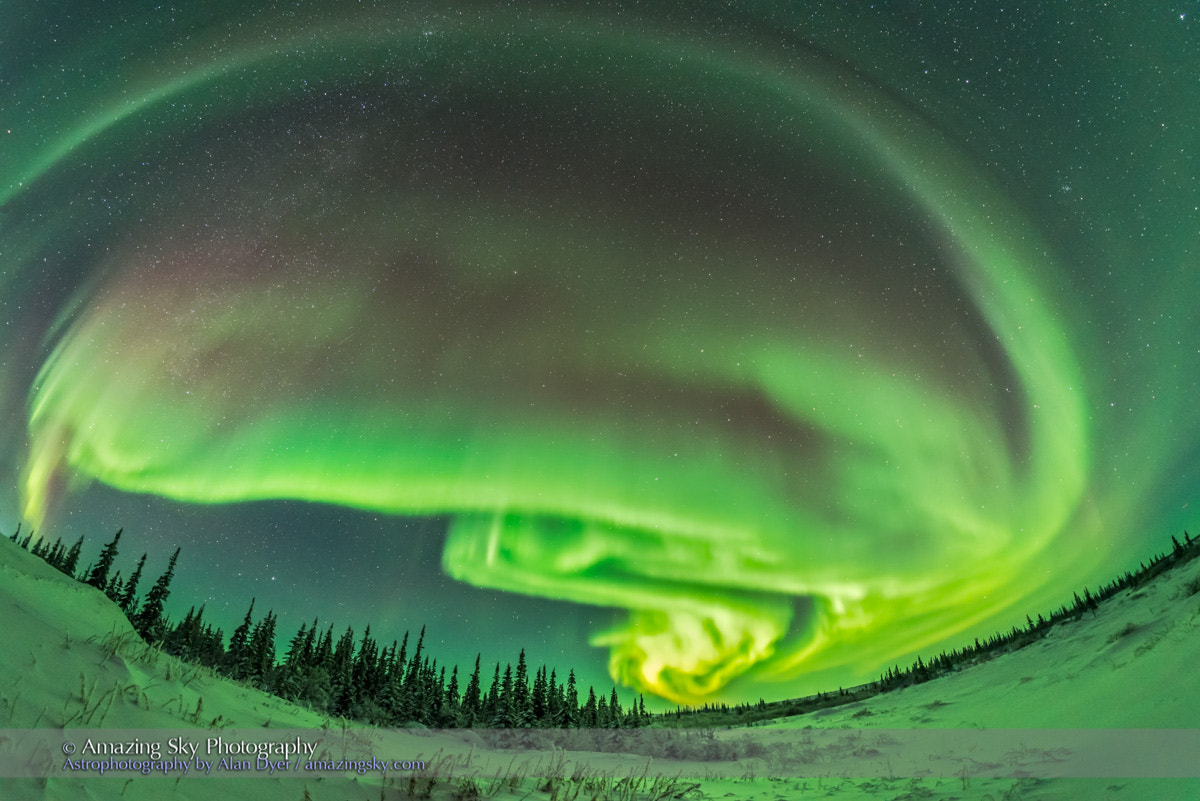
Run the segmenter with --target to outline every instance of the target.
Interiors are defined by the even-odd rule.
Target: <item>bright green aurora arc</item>
[[[1025,15],[940,3],[913,15],[883,3],[870,19],[836,9],[663,3],[657,11],[611,4],[369,4],[286,10],[246,3],[192,10],[122,4],[52,9],[17,2],[4,9],[3,104],[0,126],[0,322],[7,347],[0,368],[13,516],[52,533],[88,483],[192,505],[290,498],[401,516],[448,518],[443,569],[470,585],[628,612],[623,623],[593,633],[617,682],[679,702],[772,695],[820,677],[849,685],[910,653],[1027,612],[1120,568],[1186,523],[1197,475],[1195,267],[1198,240],[1196,85],[1171,77],[1200,67],[1187,8],[1136,22],[1111,9],[1072,30],[1069,6]],[[1141,61],[1153,44],[1174,66],[1155,79]]]

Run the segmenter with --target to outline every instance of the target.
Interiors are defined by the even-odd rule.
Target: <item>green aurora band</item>
[[[1015,605],[1047,580],[1030,568],[1052,550],[1063,563],[1095,559],[1081,521],[1091,468],[1087,391],[1051,255],[1027,220],[939,131],[893,96],[813,53],[707,36],[678,27],[542,9],[532,14],[481,7],[449,15],[408,4],[402,18],[379,11],[310,20],[254,17],[258,27],[207,29],[79,85],[73,107],[24,132],[4,160],[5,294],[38,297],[57,311],[41,331],[9,308],[24,338],[0,377],[7,402],[20,398],[29,436],[20,480],[25,519],[43,528],[62,492],[89,481],[200,504],[289,497],[397,514],[451,516],[444,568],[475,585],[629,610],[627,624],[596,634],[618,681],[678,702],[706,699],[730,683],[849,668],[857,676]],[[114,48],[134,53],[154,31],[143,25]],[[60,253],[55,282],[36,261]],[[23,98],[45,93],[44,80],[29,78]]]

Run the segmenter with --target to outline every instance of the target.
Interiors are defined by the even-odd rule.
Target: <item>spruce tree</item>
[[[513,674],[511,663],[506,663],[504,675],[500,688],[496,707],[494,710],[490,725],[494,728],[513,728],[516,724],[516,711],[514,707],[514,691]]]
[[[335,715],[348,716],[359,700],[357,690],[350,678],[353,664],[354,636],[352,628],[348,626],[334,648],[330,669],[331,701],[332,705],[330,711]]]
[[[385,723],[392,725],[401,723],[404,715],[404,698],[403,691],[404,667],[400,659],[396,641],[393,641],[392,646],[381,655],[379,668],[382,674],[382,684],[377,696],[377,702],[381,709],[381,716]]]
[[[127,617],[133,613],[137,601],[136,594],[139,582],[147,556],[144,552],[129,580],[125,583],[117,601],[121,608]]]
[[[425,626],[422,626],[417,645],[410,661],[407,675],[405,681],[406,689],[415,689],[416,683],[418,679],[421,666],[421,660],[423,645],[423,641],[425,634]]]
[[[307,656],[304,651],[304,645],[309,632],[306,623],[302,622],[300,628],[290,641],[288,650],[283,661],[285,665],[296,667],[307,661]]]
[[[63,566],[65,562],[67,552],[59,537],[52,549],[47,560],[50,564],[61,572],[63,572]]]
[[[118,545],[123,529],[118,529],[114,537],[102,550],[97,562],[89,573],[85,583],[102,591],[106,588],[108,581],[108,573],[117,555]]]
[[[402,671],[402,688],[400,710],[401,719],[405,721],[420,721],[427,699],[425,681],[423,673],[424,666],[416,664],[416,652],[408,659],[408,668]],[[420,652],[420,641],[417,648]]]
[[[248,665],[248,654],[247,649],[253,620],[252,615],[256,599],[252,599],[243,621],[234,631],[230,639],[230,643],[223,662],[223,673],[235,679],[240,679],[245,675]]]
[[[510,715],[514,727],[528,727],[532,719],[532,715],[530,703],[530,690],[528,678],[528,668],[524,649],[521,649],[516,670],[513,679]]]
[[[563,706],[562,691],[557,684],[556,670],[551,669],[546,691],[546,725],[553,726],[561,726],[561,711]]]
[[[500,669],[499,662],[496,662],[494,670],[494,674],[491,685],[488,691],[481,708],[480,719],[491,725],[499,707],[500,685]]]
[[[427,656],[406,684],[405,695],[407,719],[413,721],[424,724],[429,723],[435,695],[432,685],[434,681],[430,661]],[[418,643],[418,653],[420,652],[424,629]]]
[[[74,577],[75,573],[78,568],[78,562],[84,540],[82,534],[68,551],[60,569],[67,575]]]
[[[477,653],[474,669],[462,699],[462,725],[468,727],[475,725],[481,710],[481,692],[480,669],[481,655]]]
[[[314,666],[323,668],[328,670],[332,662],[333,656],[332,625],[331,623],[313,650],[313,656],[312,661]]]
[[[186,632],[192,625],[195,614],[195,607],[191,606],[182,621],[167,631],[162,643],[163,650],[182,659],[184,655],[183,643],[187,636]]]
[[[580,722],[580,712],[577,685],[573,669],[569,671],[569,675],[565,690],[561,727],[577,727]]]
[[[593,687],[589,686],[588,697],[580,716],[580,728],[595,728],[598,724],[598,708],[597,699]]]
[[[250,636],[247,648],[248,664],[248,672],[246,677],[261,689],[270,689],[273,678],[275,663],[275,633],[277,618],[270,609],[267,614],[255,627]]]
[[[543,726],[548,716],[547,701],[546,669],[543,665],[537,671],[531,694],[530,705],[531,721],[534,726]]]
[[[315,709],[324,711],[328,709],[330,701],[330,680],[329,667],[332,661],[332,625],[330,625],[324,634],[311,647],[306,649],[309,653],[308,662],[300,674],[298,691],[300,699]],[[314,640],[318,621],[315,617],[308,638],[310,642]]]
[[[65,551],[61,541],[61,537],[55,539],[55,542],[46,551],[43,557],[44,561],[52,567],[59,569],[62,559],[65,555]]]
[[[223,630],[218,627],[215,631],[211,626],[207,625],[204,628],[204,635],[200,661],[205,666],[216,668],[222,664],[225,658],[224,637]]]
[[[387,665],[381,660],[377,643],[371,635],[369,624],[365,629],[351,668],[351,681],[356,685],[360,705],[359,710],[353,713],[357,717],[366,717],[369,722],[376,724],[382,723],[378,699],[384,687],[384,681],[380,671]]]
[[[298,661],[305,665],[311,664],[314,660],[315,656],[315,635],[318,619],[314,617],[314,619],[306,634],[303,642],[301,646],[301,651]]]
[[[446,723],[444,717],[446,713],[445,702],[446,692],[445,667],[437,668],[436,660],[434,660],[430,676],[431,682],[427,689],[427,701],[425,719],[427,723],[444,727]],[[437,673],[437,679],[432,678],[433,672]]]
[[[360,697],[365,700],[373,698],[380,688],[376,671],[378,660],[378,646],[370,631],[370,624],[365,629],[354,659],[351,666],[351,680],[356,684]]]
[[[407,670],[407,649],[410,632],[406,630],[403,636],[398,653],[395,657],[394,662],[394,666],[398,673],[399,684],[402,686]]]
[[[206,627],[203,620],[206,605],[202,604],[186,625],[182,624],[177,628],[178,635],[176,646],[181,657],[190,661],[201,661],[203,654],[207,647],[205,632]]]
[[[169,561],[167,570],[162,574],[148,593],[134,623],[135,628],[143,638],[149,641],[162,640],[163,612],[164,604],[170,592],[169,587],[180,551],[178,546]]]
[[[120,571],[112,575],[104,589],[104,593],[108,599],[115,603],[119,602],[121,588],[123,584]]]
[[[446,711],[446,722],[452,726],[457,720],[460,710],[459,684],[457,666],[455,665],[452,670],[449,686],[447,687],[444,700],[444,708]]]

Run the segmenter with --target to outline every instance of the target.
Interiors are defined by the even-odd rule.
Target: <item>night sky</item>
[[[147,550],[151,577],[183,546],[170,612],[201,602],[228,633],[253,597],[279,614],[281,647],[302,622],[363,627],[385,642],[427,624],[431,654],[450,664],[514,660],[518,650],[600,687],[615,683],[674,701],[771,699],[873,679],[887,665],[1018,622],[1134,565],[1192,524],[1200,472],[1200,3],[1042,3],[1023,9],[971,3],[530,3],[185,4],[8,2],[0,11],[0,468],[0,528],[23,522],[50,538],[88,536],[87,559],[121,526],[123,571]]]

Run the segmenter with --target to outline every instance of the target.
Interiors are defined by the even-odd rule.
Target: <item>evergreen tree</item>
[[[216,668],[222,664],[225,656],[223,629],[218,628],[214,630],[210,625],[204,625],[203,634],[199,648],[199,660],[200,664],[210,667]]]
[[[580,711],[576,679],[572,668],[569,672],[568,680],[565,688],[562,709],[561,721],[558,725],[565,728],[578,726],[580,722]]]
[[[588,697],[580,715],[580,726],[583,728],[595,728],[598,724],[598,706],[597,699],[593,687],[589,686]]]
[[[309,655],[306,650],[306,643],[311,643],[311,630],[308,629],[307,624],[302,622],[300,628],[290,641],[284,660],[284,665],[291,668],[297,669],[307,664],[309,660]]]
[[[123,584],[120,571],[117,572],[111,576],[103,591],[107,598],[115,603],[119,602],[121,588]]]
[[[546,691],[546,725],[553,726],[561,726],[561,712],[563,704],[561,688],[557,684],[556,670],[551,669]]]
[[[617,727],[621,726],[623,722],[622,717],[623,713],[619,701],[616,689],[613,686],[610,696],[608,706],[610,718],[610,726]]]
[[[211,628],[201,619],[206,608],[203,603],[198,609],[187,627],[181,623],[173,627],[168,634],[168,640],[174,641],[175,647],[183,653],[180,658],[197,665],[205,664],[206,652],[210,646],[209,639]]]
[[[543,665],[537,670],[530,701],[531,721],[533,725],[540,726],[544,725],[548,717],[548,711],[546,670]]]
[[[299,671],[297,678],[298,686],[296,691],[298,699],[308,704],[315,709],[323,711],[327,710],[330,702],[330,680],[328,667],[332,660],[332,624],[318,641],[315,634],[318,621],[315,617],[306,639],[304,650],[307,655],[307,662]]]
[[[423,645],[423,641],[425,634],[425,626],[422,626],[416,648],[410,660],[408,671],[405,681],[406,688],[415,688],[421,666],[421,660]]]
[[[161,645],[163,651],[183,659],[180,645],[184,639],[187,628],[191,626],[195,613],[195,607],[191,606],[182,621],[168,628],[162,640]]]
[[[108,582],[108,573],[116,557],[119,542],[123,529],[119,529],[112,540],[103,548],[97,562],[89,573],[85,583],[102,591],[106,589]]]
[[[376,699],[382,687],[382,681],[378,673],[379,655],[377,643],[370,633],[369,624],[365,629],[351,668],[351,681],[355,684],[359,702],[359,706],[349,712],[356,717],[364,717],[374,724],[382,723]]]
[[[499,692],[497,705],[490,725],[494,728],[513,728],[516,724],[516,712],[515,707],[513,674],[511,663],[506,663],[504,675]]]
[[[202,604],[191,619],[178,627],[177,644],[178,653],[182,658],[192,661],[202,661],[202,655],[209,645],[207,641],[206,632],[207,628],[203,622],[203,617],[206,606]]]
[[[131,615],[136,607],[137,598],[136,596],[138,585],[147,556],[144,552],[138,562],[134,572],[129,579],[124,585],[118,597],[117,602],[127,617]]]
[[[65,545],[63,545],[60,537],[52,548],[48,560],[50,564],[61,572],[64,572],[63,567],[65,563],[67,552]]]
[[[457,667],[456,664],[452,669],[452,671],[449,685],[446,690],[443,705],[446,710],[445,721],[447,725],[452,725],[457,721],[460,710],[459,683]]]
[[[446,713],[445,701],[446,695],[445,669],[443,665],[438,671],[435,659],[430,674],[430,684],[427,688],[427,711],[424,717],[426,722],[444,727],[446,723],[444,717]],[[431,678],[436,670],[437,679]]]
[[[407,629],[403,635],[398,654],[395,655],[393,667],[398,675],[398,683],[402,686],[405,678],[408,665],[407,660],[407,650],[410,633]]]
[[[274,641],[277,618],[270,609],[267,614],[255,627],[250,636],[247,648],[248,666],[246,677],[261,689],[270,689],[273,677],[275,662],[275,645]]]
[[[477,653],[474,669],[462,699],[462,725],[469,727],[475,725],[481,710],[481,694],[480,669],[481,655]]]
[[[301,664],[306,666],[312,664],[315,659],[315,635],[318,619],[314,617],[312,624],[308,629],[301,646],[297,661]]]
[[[488,725],[492,725],[492,722],[499,708],[500,686],[500,669],[498,661],[494,669],[494,674],[491,685],[484,700],[480,713],[480,719],[488,722]]]
[[[67,575],[74,577],[75,573],[78,568],[78,561],[81,553],[84,537],[81,535],[68,551],[65,556],[60,569]]]
[[[379,661],[379,651],[377,642],[371,635],[371,629],[369,623],[365,629],[357,650],[352,667],[352,677],[361,684],[365,695],[372,695],[375,689],[371,685],[377,681],[377,669]]]
[[[328,669],[332,662],[333,656],[332,627],[331,623],[313,650],[312,664],[317,667]],[[316,620],[313,621],[315,626]]]
[[[173,577],[174,569],[181,550],[177,547],[169,561],[168,568],[147,594],[145,601],[134,622],[134,626],[141,636],[149,641],[162,640],[164,623],[163,616],[164,604],[170,592],[169,586]]]
[[[348,716],[359,700],[357,690],[351,679],[351,674],[353,663],[354,639],[353,630],[348,626],[334,648],[330,670],[332,707],[330,711],[335,715]]]
[[[399,714],[402,698],[402,688],[397,669],[397,643],[394,639],[390,646],[384,649],[379,656],[377,670],[379,687],[373,700],[378,707],[378,716],[382,725],[394,725],[401,722]]]
[[[252,599],[243,621],[234,631],[231,637],[229,646],[223,662],[223,672],[232,678],[237,679],[243,678],[246,674],[249,662],[248,655],[248,643],[253,621],[252,614],[256,599]]]
[[[513,678],[512,693],[510,708],[510,717],[514,727],[528,727],[532,719],[532,713],[530,703],[530,690],[528,678],[528,670],[524,648],[519,654],[516,672]]]
[[[65,551],[61,541],[61,537],[55,539],[55,541],[45,552],[43,558],[46,563],[52,567],[59,569],[62,560],[65,555]]]
[[[436,661],[432,661],[426,656],[417,675],[417,680],[412,690],[409,700],[411,707],[411,719],[424,724],[433,724],[440,710],[440,701],[444,691],[442,684],[438,682]]]

